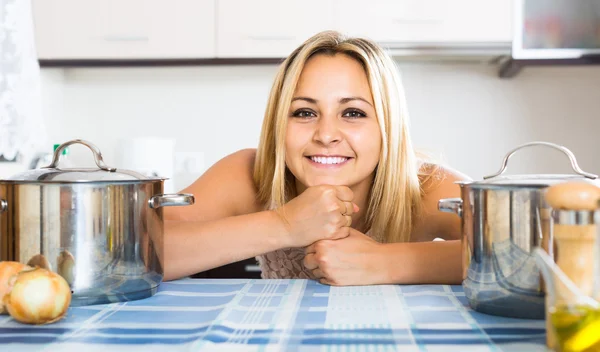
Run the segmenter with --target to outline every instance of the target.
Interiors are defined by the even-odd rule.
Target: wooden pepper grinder
[[[558,266],[566,275],[585,295],[592,296],[595,292],[597,283],[596,272],[599,259],[597,251],[598,236],[596,223],[600,197],[600,188],[590,182],[578,181],[571,181],[551,186],[547,189],[545,197],[547,202],[552,209],[553,225],[553,236],[556,246],[556,262]],[[546,300],[547,346],[553,350],[556,346],[556,341],[548,314],[550,306]]]

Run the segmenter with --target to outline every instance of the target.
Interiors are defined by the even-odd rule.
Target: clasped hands
[[[286,225],[292,246],[297,247],[306,247],[303,263],[306,268],[313,273],[315,279],[324,284],[340,286],[384,283],[383,260],[381,254],[384,246],[361,232],[352,228],[352,217],[359,209],[357,205],[353,203],[353,192],[346,186],[316,186],[309,188],[277,211],[278,215],[283,219]]]

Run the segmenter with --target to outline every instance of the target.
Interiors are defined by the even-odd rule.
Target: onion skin
[[[0,314],[6,314],[8,313],[3,304],[2,299],[11,289],[9,282],[10,278],[15,275],[24,270],[31,270],[31,267],[22,263],[13,261],[1,261],[0,264]]]
[[[22,323],[31,324],[48,324],[61,320],[66,314],[70,304],[72,295],[68,284],[64,278],[57,274],[42,268],[38,268],[28,271],[23,271],[13,278],[14,284],[11,291],[3,297],[4,304],[10,315],[16,320]]]
[[[38,254],[34,256],[26,263],[31,267],[39,267],[52,271],[51,265],[50,264],[46,258],[41,254]]]

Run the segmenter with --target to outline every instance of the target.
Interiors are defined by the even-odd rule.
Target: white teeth
[[[348,160],[348,158],[342,157],[322,157],[310,156],[311,160],[317,163],[324,164],[339,164],[344,162]]]

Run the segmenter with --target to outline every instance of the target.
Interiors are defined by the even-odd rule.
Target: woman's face
[[[342,54],[331,55],[317,54],[307,62],[302,72],[290,106],[286,136],[286,165],[296,178],[299,188],[325,184],[330,185],[342,185],[354,188],[360,185],[370,187],[375,169],[378,164],[382,140],[366,73],[360,63],[354,59]]]

